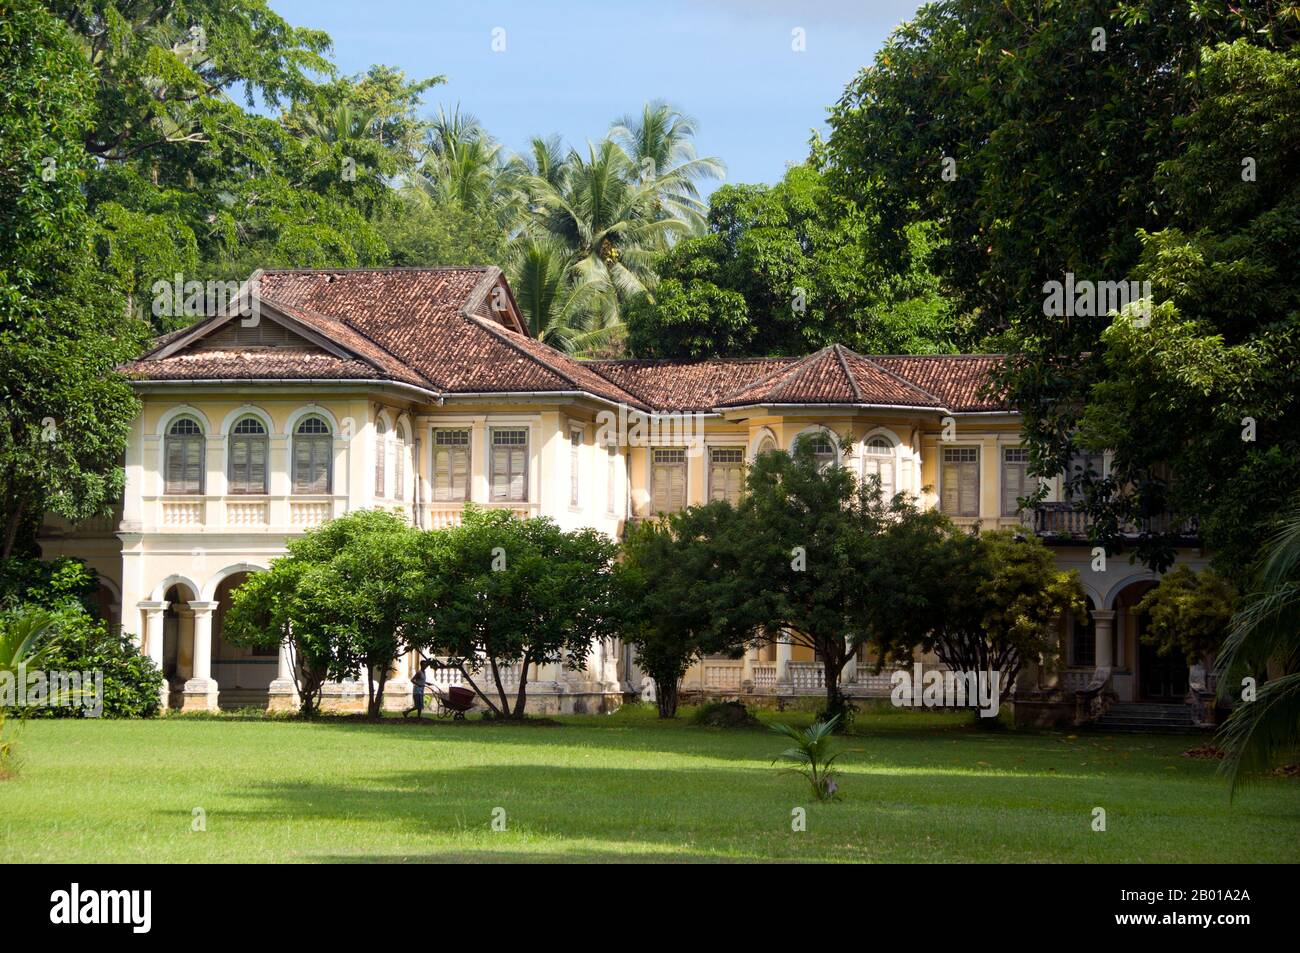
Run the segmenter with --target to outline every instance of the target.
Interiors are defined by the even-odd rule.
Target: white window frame
[[[177,416],[168,422],[163,439],[163,490],[165,495],[203,495],[206,482],[206,451],[207,437],[202,423],[195,417],[189,414],[183,414]],[[185,472],[192,465],[184,459],[185,451],[191,446],[198,446],[197,481],[194,489],[185,488],[186,481]],[[182,485],[180,489],[173,489],[173,471],[171,465],[171,447],[180,444],[182,457],[180,461],[181,477],[177,482]],[[190,424],[197,430],[193,433],[176,434],[172,432],[182,424]]]
[[[334,434],[332,424],[323,415],[313,413],[302,416],[294,424],[290,440],[289,468],[290,472],[290,492],[294,495],[315,495],[332,493],[333,483],[333,448]],[[324,463],[325,486],[323,490],[299,490],[299,473],[297,451],[301,440],[314,446],[323,445],[325,454]],[[301,433],[302,429],[311,422],[317,422],[324,426],[324,432]]]
[[[585,436],[582,424],[571,424],[569,428],[569,470],[570,490],[569,505],[571,509],[576,510],[581,508],[581,459]]]
[[[265,496],[269,491],[270,463],[270,433],[265,421],[255,414],[244,414],[234,421],[227,436],[227,463],[226,467],[227,483],[227,494],[234,495]],[[255,445],[260,444],[263,456],[263,477],[261,490],[248,489],[249,483],[244,484],[244,489],[236,489],[236,482],[234,478],[235,458],[235,446],[237,441],[246,441],[250,455]],[[256,433],[237,433],[238,428],[246,422],[254,422],[260,430]],[[245,462],[245,468],[251,473],[251,463]]]

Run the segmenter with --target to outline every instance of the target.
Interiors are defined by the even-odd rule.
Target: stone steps
[[[1180,704],[1140,703],[1117,703],[1112,705],[1105,715],[1092,724],[1093,728],[1104,731],[1129,732],[1198,733],[1204,730],[1195,725],[1190,707]]]

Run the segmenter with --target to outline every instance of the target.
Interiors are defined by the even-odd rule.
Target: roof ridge
[[[275,268],[257,269],[262,274],[281,274],[384,273],[417,272],[442,272],[485,271],[499,267],[494,265],[474,265],[470,266],[395,266],[349,267],[295,268]]]
[[[944,402],[938,395],[910,380],[884,367],[870,357],[858,353],[845,348],[856,357],[866,362],[883,374],[903,384],[907,387],[924,395],[931,399],[942,409],[946,409]]]
[[[267,298],[263,296],[260,300],[269,302],[273,307],[281,309],[290,308],[327,323],[340,325],[358,336],[390,358],[398,365],[419,380],[423,381],[436,391],[442,392],[445,388],[411,365],[377,341],[365,331],[343,318],[330,316],[306,306],[277,303],[274,298]],[[387,369],[380,366],[368,356],[356,353],[355,349],[336,341],[334,342],[354,353],[361,360],[383,374],[389,374]]]
[[[553,366],[506,336],[509,331],[497,323],[473,314],[462,316],[495,335],[510,347],[526,358],[550,371],[575,388],[582,389],[580,384],[567,373],[561,369]],[[541,342],[543,347],[551,347]]]
[[[796,358],[793,365],[776,368],[754,380],[733,389],[719,396],[720,403],[738,393],[764,385],[784,374],[798,373],[797,369],[800,365],[826,350],[823,348],[813,354]]]
[[[858,403],[863,403],[864,399],[860,388],[842,352],[847,349],[838,343],[832,345],[832,347],[841,369],[849,383],[852,392],[855,398]]]

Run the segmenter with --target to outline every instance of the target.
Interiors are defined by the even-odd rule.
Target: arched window
[[[829,436],[823,432],[808,435],[809,444],[818,470],[821,471],[835,463],[836,455],[835,447]]]
[[[232,494],[267,494],[267,467],[268,445],[266,429],[259,419],[249,416],[238,420],[230,433],[228,453],[228,492]]]
[[[382,418],[377,418],[375,425],[375,497],[384,498],[386,494],[388,431],[387,425]]]
[[[204,485],[204,458],[205,440],[200,425],[191,417],[180,417],[173,422],[167,431],[164,443],[165,475],[165,495],[202,494]]]
[[[876,436],[869,439],[864,446],[864,477],[878,477],[882,500],[887,503],[892,500],[897,491],[896,487],[894,446],[883,436]]]
[[[773,437],[767,435],[762,438],[756,452],[756,456],[760,454],[773,451],[777,449],[777,445]]]
[[[331,492],[332,460],[332,434],[329,424],[321,417],[313,415],[303,418],[294,430],[292,452],[292,493],[297,494],[326,494]]]

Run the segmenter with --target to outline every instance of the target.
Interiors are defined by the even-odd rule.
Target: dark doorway
[[[1141,634],[1145,629],[1146,618],[1144,614],[1137,617],[1139,657],[1138,670],[1140,698],[1145,701],[1180,702],[1184,700],[1189,686],[1189,669],[1182,655],[1159,656],[1155,647],[1141,640]]]

